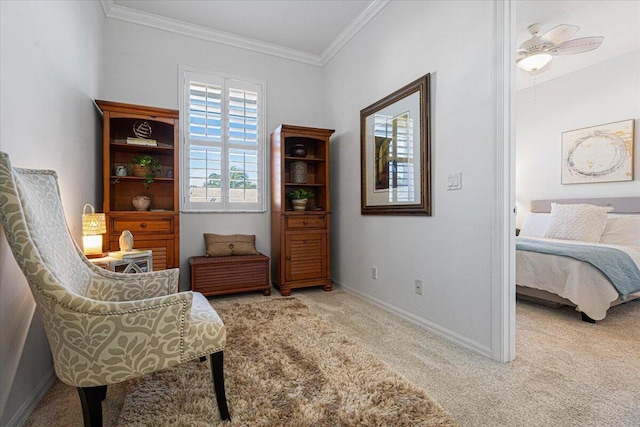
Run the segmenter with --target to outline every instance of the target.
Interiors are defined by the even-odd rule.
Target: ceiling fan
[[[555,27],[540,36],[538,34],[541,28],[541,24],[533,24],[527,28],[532,37],[521,44],[517,50],[517,66],[533,75],[535,75],[550,69],[552,56],[557,55],[564,55],[582,53],[598,48],[604,39],[602,36],[598,36],[570,39],[579,29],[580,27],[572,25],[562,24]]]

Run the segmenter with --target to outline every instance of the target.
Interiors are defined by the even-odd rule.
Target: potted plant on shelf
[[[296,189],[289,192],[287,196],[292,200],[293,210],[300,211],[305,211],[308,199],[314,196],[313,192],[300,188],[301,189]]]
[[[158,176],[161,170],[160,164],[157,158],[147,155],[140,155],[134,157],[131,162],[132,174],[137,177],[143,177],[144,179],[143,183],[145,190],[149,191],[149,185],[154,182],[154,178]],[[146,194],[140,194],[133,197],[132,202],[133,205],[136,210],[143,211],[149,209],[151,202],[151,197]]]

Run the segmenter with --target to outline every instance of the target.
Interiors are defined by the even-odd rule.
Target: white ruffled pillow
[[[548,224],[543,237],[549,238],[590,242],[599,243],[607,220],[607,212],[613,211],[613,207],[605,207],[586,204],[563,204],[551,203],[551,211]]]

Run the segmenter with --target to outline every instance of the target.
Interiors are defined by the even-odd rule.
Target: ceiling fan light
[[[517,66],[522,69],[529,72],[533,71],[537,71],[545,66],[551,61],[552,57],[550,54],[546,53],[539,52],[530,55],[522,59],[517,62]]]

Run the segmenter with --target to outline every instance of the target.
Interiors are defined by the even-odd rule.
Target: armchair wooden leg
[[[101,402],[105,400],[106,399],[107,391],[107,387],[106,385],[104,386],[100,386],[100,400]]]
[[[220,415],[222,420],[231,420],[228,409],[225,391],[224,382],[223,359],[223,351],[218,352],[210,355],[210,360],[213,380],[215,393]]]
[[[106,397],[107,386],[85,387],[77,387],[81,402],[85,427],[102,427],[102,410],[101,403]]]

